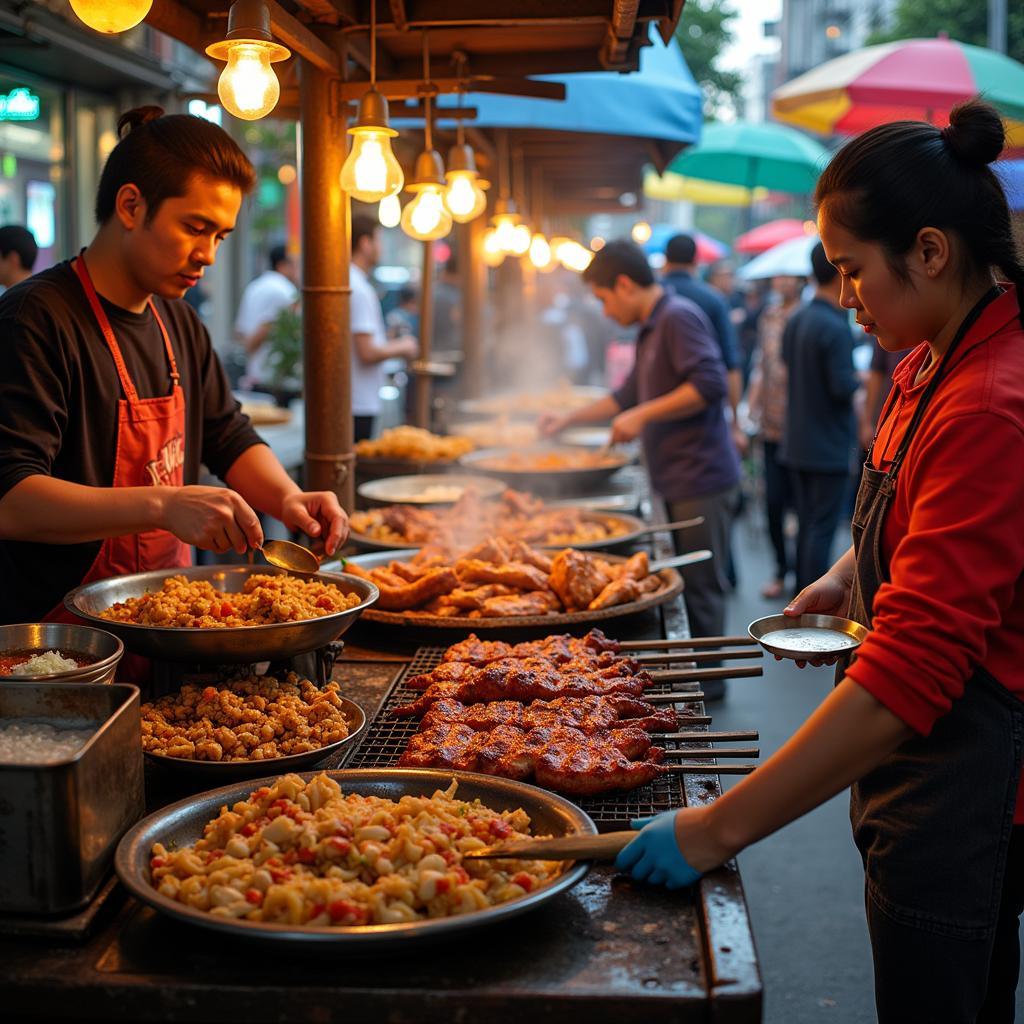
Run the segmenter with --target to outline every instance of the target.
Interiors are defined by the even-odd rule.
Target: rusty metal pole
[[[423,241],[423,263],[421,285],[419,355],[414,371],[414,404],[413,409],[415,425],[429,430],[431,423],[431,414],[432,382],[428,366],[431,358],[433,335],[433,311],[434,305],[433,284],[434,274],[433,241]]]
[[[300,80],[303,260],[302,303],[304,365],[306,486],[312,490],[333,490],[348,511],[354,507],[353,451],[353,423],[351,411],[351,345],[349,265],[350,261],[350,206],[348,196],[339,189],[339,176],[345,156],[346,118],[344,105],[337,102],[332,85],[334,77],[301,59]]]
[[[458,251],[459,271],[463,309],[463,339],[462,392],[466,398],[479,398],[483,391],[483,314],[487,277],[487,268],[483,261],[483,239],[487,226],[485,216],[479,216],[469,223],[459,227]]]

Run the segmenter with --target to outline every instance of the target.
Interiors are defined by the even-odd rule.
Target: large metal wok
[[[604,454],[599,465],[551,469],[515,466],[515,460],[524,455],[562,453],[571,456],[577,456],[590,450],[577,446],[542,445],[525,449],[504,448],[484,449],[468,453],[460,458],[460,464],[469,471],[500,479],[516,489],[549,496],[586,493],[592,491],[634,460],[634,455],[615,451]]]
[[[215,588],[231,593],[240,592],[250,575],[283,575],[285,571],[268,566],[232,565],[211,565],[153,571],[103,580],[77,587],[65,597],[65,607],[74,614],[119,637],[129,651],[156,659],[181,662],[225,663],[248,663],[289,658],[322,647],[342,635],[379,596],[377,588],[369,581],[341,573],[321,572],[304,577],[335,585],[344,592],[358,594],[362,602],[354,608],[324,616],[292,622],[229,628],[166,628],[120,622],[102,618],[100,613],[115,603],[158,590],[169,576],[184,575],[187,579],[209,581]]]
[[[557,879],[519,898],[468,914],[401,924],[348,927],[314,927],[254,922],[220,917],[176,901],[158,892],[151,883],[149,863],[154,842],[180,848],[201,839],[204,826],[225,806],[247,798],[253,790],[276,781],[273,777],[220,788],[173,804],[144,819],[123,837],[117,851],[115,865],[121,881],[136,898],[163,914],[189,924],[209,928],[239,939],[258,939],[296,948],[294,943],[354,949],[435,939],[499,921],[534,907],[571,888],[587,874],[588,864],[568,862]],[[533,835],[596,835],[596,827],[587,814],[567,800],[529,784],[481,775],[437,770],[369,769],[326,772],[340,784],[343,792],[399,800],[406,795],[429,796],[458,779],[457,799],[472,801],[477,799],[493,810],[524,808],[530,818]],[[303,773],[306,780],[317,773]]]

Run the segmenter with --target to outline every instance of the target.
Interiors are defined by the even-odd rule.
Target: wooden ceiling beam
[[[396,30],[400,32],[408,31],[409,25],[408,17],[404,0],[389,0],[392,21]]]
[[[431,86],[439,93],[449,94],[456,93],[462,88],[491,93],[528,96],[560,100],[565,99],[565,86],[559,83],[536,82],[525,79],[476,79],[472,77],[467,80],[446,76],[431,76]],[[416,99],[421,96],[422,77],[393,78],[381,75],[379,66],[376,88],[389,99]],[[347,81],[341,85],[341,97],[346,100],[358,100],[370,87],[369,79],[362,77]],[[439,116],[449,116],[447,111]]]
[[[205,47],[223,37],[223,27],[212,25],[208,19],[202,17],[175,0],[154,0],[153,5],[145,19],[146,24],[185,45],[200,55],[205,55]]]
[[[340,74],[341,64],[338,54],[301,22],[274,0],[267,0],[266,5],[270,14],[271,30],[276,40],[287,46],[295,54],[308,61],[320,70],[336,75]]]
[[[328,0],[337,13],[339,18],[339,23],[346,26],[359,24],[362,20],[362,18],[357,0]]]

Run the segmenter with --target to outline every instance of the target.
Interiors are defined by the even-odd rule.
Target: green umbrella
[[[699,144],[684,151],[669,164],[668,170],[688,177],[753,188],[762,187],[774,191],[802,194],[812,193],[819,174],[829,160],[829,152],[818,143],[799,131],[776,123],[738,123],[705,125]]]

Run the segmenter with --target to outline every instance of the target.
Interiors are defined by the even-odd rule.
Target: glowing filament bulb
[[[341,187],[353,198],[363,202],[376,202],[399,192],[404,184],[404,176],[400,166],[391,149],[391,136],[387,132],[358,127],[352,130],[353,140],[352,149],[343,166],[340,178]]]
[[[378,211],[378,218],[381,225],[388,228],[392,228],[398,226],[401,220],[402,209],[400,201],[397,195],[389,195],[380,200]]]
[[[497,236],[497,229],[491,226],[484,235],[483,246],[483,260],[486,265],[490,267],[497,267],[505,260],[505,253],[500,247]]]
[[[528,226],[524,224],[519,224],[514,227],[512,236],[511,251],[513,255],[520,256],[526,254],[529,249],[531,242],[531,233]]]
[[[541,232],[534,234],[529,247],[529,258],[534,267],[541,270],[548,269],[553,262],[551,248],[545,237]]]
[[[266,116],[277,104],[280,94],[280,85],[271,65],[269,51],[259,43],[243,41],[231,45],[227,64],[220,76],[218,83],[218,94],[222,104],[231,114],[241,119],[254,120]]]
[[[470,171],[450,171],[446,177],[449,183],[445,195],[445,201],[455,220],[461,223],[467,223],[483,213],[486,207],[486,195],[477,182],[477,175]]]
[[[451,231],[453,221],[450,213],[445,207],[439,185],[427,185],[421,189],[403,211],[401,222],[403,230],[412,237],[421,240],[432,240],[444,237]]]

